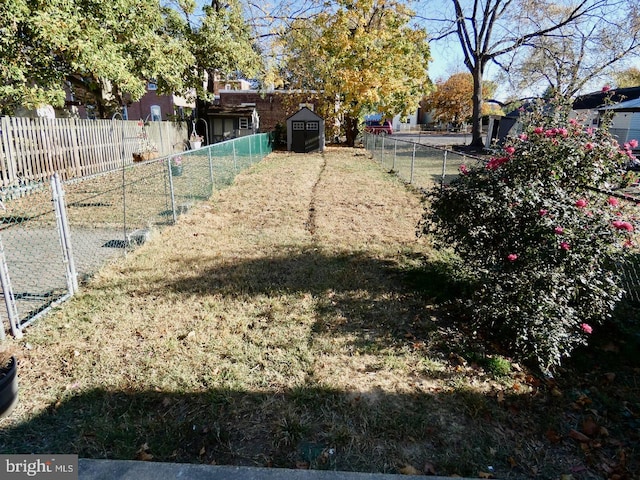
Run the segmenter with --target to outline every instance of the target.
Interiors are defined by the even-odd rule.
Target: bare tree
[[[451,0],[452,11],[444,11],[442,17],[428,19],[441,21],[445,27],[440,35],[433,37],[434,42],[455,35],[462,49],[465,67],[472,73],[474,85],[473,95],[472,136],[472,146],[481,147],[483,143],[481,128],[482,93],[482,82],[488,63],[493,62],[503,68],[509,67],[502,63],[504,57],[524,47],[536,48],[536,42],[540,39],[564,38],[563,29],[580,22],[584,25],[608,24],[612,28],[621,28],[629,24],[629,17],[635,18],[630,24],[637,26],[637,5],[633,6],[634,0],[584,0],[561,2],[545,0]],[[637,43],[630,51],[638,51]]]
[[[622,64],[629,62],[640,54],[640,23],[634,11],[625,18],[618,18],[615,22],[607,21],[595,22],[588,18],[583,18],[561,28],[556,32],[536,38],[531,44],[514,52],[513,59],[509,64],[504,64],[506,77],[517,90],[526,89],[531,92],[556,92],[569,98],[596,81],[604,83],[617,75]]]

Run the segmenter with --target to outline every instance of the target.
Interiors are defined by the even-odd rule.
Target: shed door
[[[319,128],[319,121],[308,121],[306,123],[305,152],[315,151],[319,149],[319,139],[320,135]]]
[[[306,133],[306,122],[302,121],[292,121],[292,144],[291,148],[293,152],[300,153],[305,153]]]

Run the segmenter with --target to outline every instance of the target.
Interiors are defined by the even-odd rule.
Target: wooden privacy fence
[[[132,153],[139,150],[141,135],[146,135],[149,141],[157,147],[160,157],[184,150],[188,137],[186,124],[170,122],[151,122],[145,125],[137,121],[107,120],[87,120],[72,118],[49,119],[43,118],[0,117],[1,142],[0,147],[0,188],[6,196],[12,189],[46,181],[56,172],[64,180],[92,175],[122,167],[123,161],[127,164],[132,163]]]

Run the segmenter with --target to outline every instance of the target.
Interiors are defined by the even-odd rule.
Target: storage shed
[[[306,107],[305,106],[286,120],[287,132],[287,147],[288,151],[293,151],[297,153],[306,153],[324,150],[325,138],[324,132],[325,130],[325,124],[324,119]]]

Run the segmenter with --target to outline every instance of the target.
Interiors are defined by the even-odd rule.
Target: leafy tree
[[[460,176],[447,188],[430,191],[430,205],[425,213],[424,231],[431,234],[440,248],[453,248],[461,260],[459,267],[475,281],[474,297],[466,305],[477,333],[488,342],[499,342],[517,357],[535,360],[544,371],[556,366],[578,345],[586,343],[589,336],[610,314],[622,295],[619,264],[635,245],[632,235],[637,226],[635,211],[628,211],[621,200],[599,193],[596,189],[611,189],[637,142],[625,145],[623,151],[606,129],[583,128],[576,120],[568,120],[569,107],[551,109],[547,103],[525,117],[523,131],[519,136],[508,139],[502,152],[482,166],[462,167]]]
[[[423,108],[434,111],[434,119],[445,122],[450,122],[457,125],[463,122],[467,122],[471,118],[473,111],[472,97],[473,93],[473,79],[470,73],[461,72],[454,74],[445,81],[437,81],[434,89],[429,95],[425,96],[422,102]],[[491,82],[485,82],[484,92],[488,95],[495,93],[496,85]],[[485,115],[496,111],[495,107],[484,104],[483,113]]]
[[[203,7],[203,17],[195,16],[195,4],[193,0],[179,0],[177,11],[165,10],[173,36],[185,39],[195,60],[190,66],[180,73],[188,80],[188,84],[196,89],[198,98],[206,99],[210,94],[203,86],[202,80],[207,73],[211,79],[215,75],[252,77],[258,73],[262,66],[261,54],[254,40],[254,35],[244,17],[241,3],[237,0],[229,0],[222,4],[216,0],[212,0],[211,4]]]
[[[204,17],[199,22],[194,13],[196,5],[194,0],[178,0],[177,9],[161,6],[158,0],[112,0],[108,2],[93,0],[5,0],[0,7],[0,27],[3,33],[0,45],[0,96],[5,113],[18,106],[35,107],[47,102],[60,106],[65,98],[65,84],[89,102],[97,104],[100,116],[104,116],[128,99],[137,100],[145,93],[146,83],[152,79],[158,84],[159,92],[185,94],[195,88],[202,92],[202,71],[218,69],[225,72],[254,71],[260,55],[255,51],[238,1],[232,0],[222,7],[215,2],[204,8]]]
[[[110,2],[100,2],[92,0],[8,0],[2,7],[10,17],[2,16],[5,27],[15,34],[11,40],[3,43],[0,53],[12,66],[1,70],[3,85],[0,92],[5,109],[21,105],[30,107],[49,102],[59,105],[63,102],[65,81],[90,94],[104,112],[104,100],[112,96],[119,101],[125,94],[137,99],[143,94],[146,81],[154,77],[161,85],[178,91],[186,89],[181,77],[175,73],[183,71],[192,58],[187,45],[164,32],[164,20],[158,3],[144,0],[117,0]]]
[[[411,11],[399,3],[380,0],[339,0],[332,11],[324,11],[309,19],[300,19],[293,21],[291,26],[281,38],[282,58],[280,74],[288,87],[319,91],[324,97],[324,113],[342,117],[348,144],[353,146],[361,118],[367,112],[377,111],[389,116],[405,113],[417,105],[421,96],[428,88],[427,64],[430,59],[425,30],[410,26]]]
[[[579,0],[565,5],[551,0],[538,0],[534,2],[523,0],[451,0],[451,9],[441,8],[442,16],[431,20],[444,22],[445,26],[442,33],[434,37],[435,41],[455,34],[461,46],[464,58],[464,64],[474,77],[472,127],[472,145],[479,147],[483,145],[481,126],[481,119],[483,92],[483,79],[489,62],[500,64],[502,57],[526,46],[536,47],[535,39],[544,39],[563,38],[563,27],[579,22],[582,25],[607,24],[618,29],[619,35],[623,34],[630,21],[633,28],[632,32],[637,32],[638,21],[636,3],[632,0]],[[636,42],[631,50],[636,52],[640,47]],[[610,48],[611,44],[605,44],[604,49]]]
[[[619,88],[635,87],[640,86],[640,69],[634,67],[614,73],[613,76],[616,86]]]

